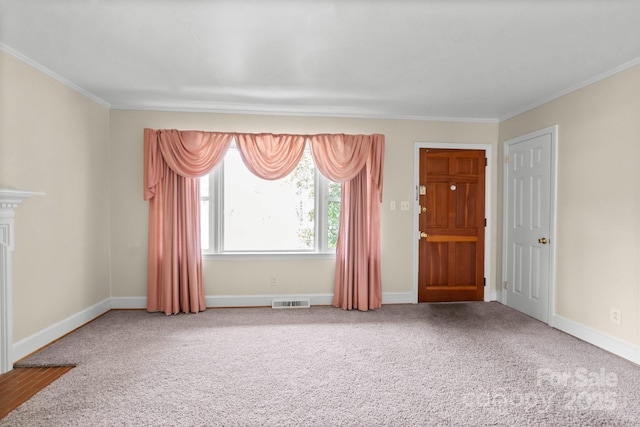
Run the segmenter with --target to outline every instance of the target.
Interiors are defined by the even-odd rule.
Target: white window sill
[[[336,253],[302,252],[226,252],[217,254],[207,253],[203,253],[202,256],[204,260],[220,260],[227,259],[231,260],[254,259],[275,259],[279,260],[286,259],[335,259]]]

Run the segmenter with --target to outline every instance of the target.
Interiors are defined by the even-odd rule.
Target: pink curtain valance
[[[144,164],[145,168],[144,177],[144,199],[149,200],[155,193],[155,188],[162,177],[164,163],[177,174],[184,177],[193,178],[205,175],[222,160],[233,139],[234,133],[226,133],[195,131],[160,130],[144,129]]]
[[[293,171],[298,164],[303,154],[305,148],[306,138],[302,135],[244,134],[236,134],[236,144],[239,150],[242,160],[249,170],[255,175],[261,178],[269,180],[276,180],[284,177]]]
[[[341,134],[333,135],[328,135],[316,135],[310,136],[310,146],[313,157],[317,167],[322,174],[331,180],[337,182],[345,182],[351,180],[361,171],[365,164],[371,147],[371,137],[363,135],[345,135]]]
[[[384,150],[384,135],[315,134],[317,135],[229,133],[197,131],[161,130],[145,129],[145,140],[157,139],[155,143],[145,142],[145,171],[144,175],[145,201],[153,196],[153,188],[161,178],[163,161],[176,173],[185,177],[197,177],[207,174],[223,157],[234,139],[243,161],[250,171],[261,178],[272,180],[282,178],[295,169],[304,151],[306,142],[309,141],[311,152],[316,166],[322,175],[335,182],[345,182],[354,178],[363,168],[369,159],[371,161],[373,177],[381,195],[382,183],[381,167]],[[372,153],[375,158],[368,159]]]
[[[369,170],[380,202],[382,191],[382,170],[384,151],[384,135],[377,134],[371,135],[320,134],[309,136],[311,152],[316,166],[322,175],[335,182],[346,182],[351,180],[367,166]]]
[[[382,177],[384,154],[384,135],[370,135],[322,134],[318,135],[256,134],[144,129],[144,199],[149,201],[149,237],[147,310],[167,313],[194,312],[205,310],[204,289],[201,266],[199,192],[198,177],[207,173],[221,162],[231,143],[235,139],[243,161],[253,173],[265,179],[276,179],[286,176],[297,166],[308,140],[316,167],[326,177],[342,184],[340,228],[336,252],[336,273],[333,305],[345,309],[365,310],[381,307],[380,248],[379,212],[382,192]]]

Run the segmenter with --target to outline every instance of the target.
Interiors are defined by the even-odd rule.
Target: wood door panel
[[[477,158],[473,157],[455,157],[455,163],[454,174],[459,175],[463,175],[478,176],[479,170]]]
[[[484,174],[482,170],[484,165],[478,162],[477,150],[473,150],[441,149],[437,150],[433,149],[424,149],[429,151],[429,156],[421,166],[424,166],[424,171],[427,176],[435,177],[436,176],[448,176],[453,175],[464,176],[466,175],[476,177]]]
[[[446,157],[439,157],[441,158],[431,156],[426,163],[426,174],[431,176],[444,175],[449,175],[450,163],[449,159]]]
[[[479,227],[477,221],[478,219],[477,205],[476,201],[478,197],[478,187],[477,183],[458,183],[455,193],[456,199],[456,229],[475,227]]]
[[[477,236],[453,235],[443,235],[437,234],[439,235],[429,235],[426,239],[427,242],[477,242],[478,240]]]
[[[449,214],[447,209],[449,196],[447,183],[429,182],[431,183],[426,184],[427,194],[432,195],[427,200],[425,216],[425,222],[427,227],[447,228],[448,226]]]
[[[449,256],[448,243],[432,243],[426,242],[425,247],[427,256],[425,258],[428,274],[425,279],[425,286],[448,286],[448,272]]]
[[[427,210],[420,215],[419,222],[420,231],[428,235],[419,241],[418,301],[449,301],[482,300],[484,295],[484,178],[485,165],[484,150],[454,150],[420,149],[420,183],[426,190],[426,194],[419,196],[419,204]]]
[[[475,287],[477,277],[476,276],[475,259],[476,261],[476,248],[477,242],[457,242],[454,244],[454,259],[455,265],[453,266],[454,276],[453,286],[471,286]]]

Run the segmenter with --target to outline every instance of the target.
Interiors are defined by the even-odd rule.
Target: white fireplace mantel
[[[12,288],[12,253],[15,247],[14,224],[15,210],[21,202],[33,196],[45,194],[43,193],[0,188],[0,336],[0,375],[13,369],[13,361],[11,355],[11,351],[13,344]]]

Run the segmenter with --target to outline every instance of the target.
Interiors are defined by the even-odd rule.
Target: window
[[[310,154],[307,149],[296,169],[286,177],[274,181],[264,180],[252,174],[242,162],[239,151],[233,145],[228,151],[222,164],[208,175],[201,178],[201,243],[204,254],[242,253],[334,253],[336,248],[340,209],[340,184],[332,182],[320,175],[314,165]]]

